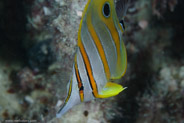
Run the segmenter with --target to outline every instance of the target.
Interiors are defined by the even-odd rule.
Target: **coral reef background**
[[[125,24],[126,30],[123,36],[127,50],[128,60],[128,66],[126,74],[121,80],[117,81],[128,88],[117,96],[106,99],[98,99],[85,103],[79,105],[73,108],[65,115],[60,119],[55,119],[55,113],[62,104],[66,94],[66,86],[72,71],[72,67],[77,41],[77,34],[82,13],[87,0],[26,0],[22,1],[18,0],[1,0],[0,3],[0,92],[0,122],[7,120],[33,120],[37,122],[88,123],[104,123],[108,122],[117,123],[184,123],[184,28],[184,16],[182,16],[184,9],[184,1],[180,0],[131,0],[131,2],[125,18]]]

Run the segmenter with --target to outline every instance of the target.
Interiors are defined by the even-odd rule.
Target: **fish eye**
[[[106,18],[110,16],[110,6],[108,2],[106,2],[103,6],[102,13],[103,11],[103,14]]]
[[[122,20],[121,19],[120,24],[124,32],[125,28],[124,21]]]

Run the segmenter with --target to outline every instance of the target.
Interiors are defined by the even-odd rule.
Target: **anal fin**
[[[111,97],[117,95],[122,91],[127,88],[123,88],[123,86],[122,85],[110,82],[107,82],[107,83],[103,89],[101,91],[99,95],[100,95],[100,98],[106,98]]]

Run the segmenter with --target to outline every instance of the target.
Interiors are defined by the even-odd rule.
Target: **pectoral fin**
[[[115,83],[109,82],[107,82],[107,83],[100,93],[100,97],[102,98],[106,98],[111,97],[117,95],[122,91],[127,88],[123,88],[123,86]]]

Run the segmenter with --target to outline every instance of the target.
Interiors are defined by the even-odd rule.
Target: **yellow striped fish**
[[[68,84],[67,96],[65,100],[64,104],[61,109],[57,112],[56,117],[60,117],[75,105],[80,104],[78,103],[89,101],[96,98],[106,98],[114,96],[118,94],[125,89],[121,85],[110,82],[114,79],[120,79],[124,74],[126,70],[127,64],[127,56],[125,47],[122,39],[122,35],[124,28],[123,21],[120,21],[126,10],[126,6],[128,0],[120,0],[119,4],[117,5],[117,9],[115,9],[115,4],[113,0],[89,0],[84,10],[79,29],[78,36],[78,49],[76,54],[74,63],[73,68],[73,73],[69,83]],[[118,17],[118,15],[122,17]]]

